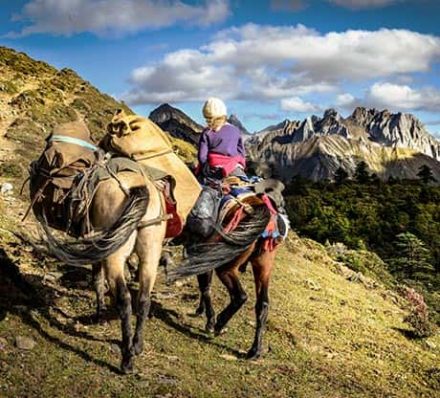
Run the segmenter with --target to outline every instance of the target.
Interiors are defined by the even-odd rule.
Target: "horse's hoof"
[[[129,359],[123,359],[121,365],[121,373],[124,374],[129,374],[133,373],[133,359],[131,358]]]
[[[194,312],[195,316],[202,316],[204,312],[204,308],[202,307],[198,307],[195,312],[195,314]]]
[[[205,327],[205,331],[209,334],[214,334],[215,328],[214,330],[214,325],[211,324],[207,324]]]
[[[93,316],[93,323],[98,325],[102,325],[107,323],[107,321],[103,315],[101,314],[95,314],[97,315]]]
[[[140,342],[135,342],[133,345],[134,354],[137,355],[141,354],[143,351],[143,345],[142,341],[138,341]]]
[[[251,348],[246,355],[246,359],[249,360],[256,360],[260,358],[261,356],[261,350],[256,349],[252,348]]]

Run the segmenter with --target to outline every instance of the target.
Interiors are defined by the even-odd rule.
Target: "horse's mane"
[[[253,212],[242,220],[234,230],[228,233],[218,232],[222,239],[219,241],[202,243],[197,242],[186,245],[186,249],[188,257],[183,261],[179,267],[168,272],[168,280],[171,281],[181,278],[202,274],[226,264],[247,250],[259,237],[263,232],[269,222],[271,213],[264,203],[253,207]]]

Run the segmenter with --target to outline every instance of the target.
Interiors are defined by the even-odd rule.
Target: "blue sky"
[[[432,134],[440,136],[440,0],[214,0],[208,1],[170,0],[0,0],[0,45],[17,49],[60,68],[69,67],[103,91],[125,101],[139,114],[146,115],[164,101],[180,108],[201,123],[201,106],[208,96],[217,96],[225,99],[230,113],[235,113],[250,131],[255,131],[286,119],[302,119],[311,114],[320,115],[327,107],[334,107],[346,117],[358,105],[413,113],[421,119]]]

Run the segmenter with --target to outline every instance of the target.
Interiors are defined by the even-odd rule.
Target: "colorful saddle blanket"
[[[223,226],[225,232],[229,232],[235,228],[241,220],[240,211],[246,211],[246,206],[250,206],[246,202],[251,198],[256,196],[254,184],[232,186],[228,194],[224,195],[220,203],[220,207],[218,219],[218,224]],[[264,240],[263,245],[264,250],[272,250],[282,241],[286,238],[290,225],[287,215],[279,211],[270,197],[265,194],[260,194],[259,196],[267,206],[271,214],[271,219],[261,237]],[[226,216],[235,208],[237,208],[236,212],[232,218],[224,226]]]

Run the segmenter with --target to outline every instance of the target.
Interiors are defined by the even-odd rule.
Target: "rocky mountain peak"
[[[231,114],[228,119],[228,122],[233,125],[237,127],[241,132],[242,134],[246,135],[250,135],[249,131],[246,129],[242,123],[235,114]]]
[[[253,161],[267,164],[286,179],[298,174],[311,179],[332,178],[334,172],[340,167],[352,173],[360,159],[366,161],[376,173],[384,178],[392,175],[402,178],[417,178],[418,167],[423,163],[428,164],[438,176],[440,172],[440,143],[428,133],[421,122],[411,114],[403,113],[393,113],[387,110],[368,109],[358,106],[346,120],[334,109],[327,109],[322,117],[312,116],[308,117],[301,122],[280,123],[278,126],[263,129],[258,140],[251,139],[246,142]],[[398,167],[396,162],[401,162],[402,156],[409,158],[405,163],[405,170]]]
[[[330,109],[325,110],[323,117],[323,119],[327,119],[331,118],[336,120],[340,120],[341,118],[340,114],[334,109],[332,108],[328,108]]]
[[[172,106],[166,103],[164,103],[155,109],[150,113],[149,118],[163,129],[168,132],[173,136],[177,138],[182,139],[192,144],[197,144],[199,139],[199,134],[203,131],[203,127],[192,119],[179,109]]]

